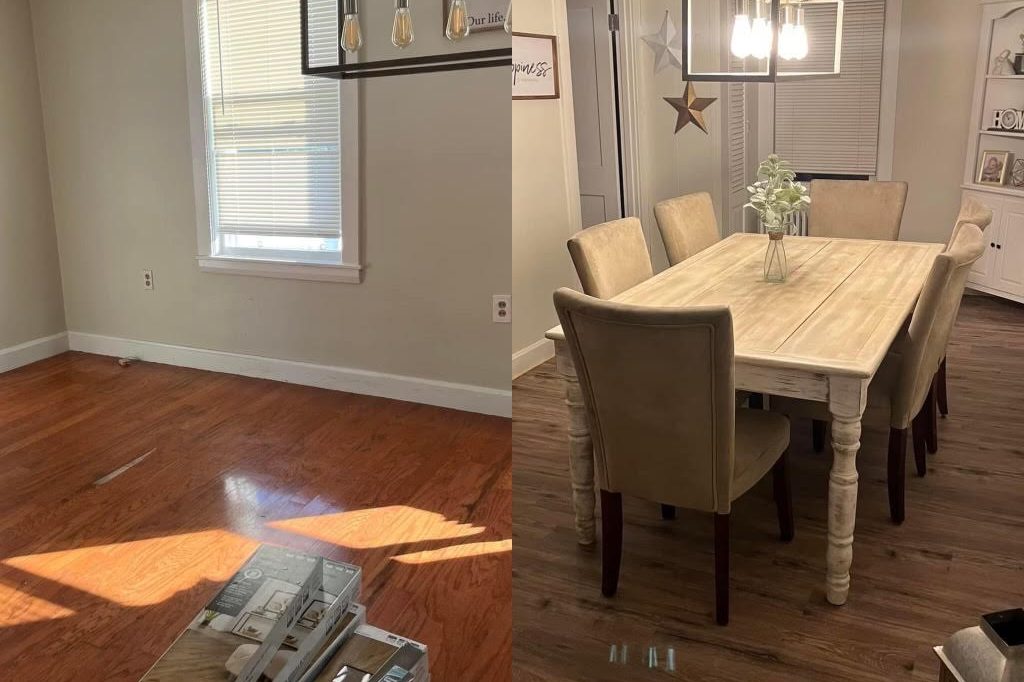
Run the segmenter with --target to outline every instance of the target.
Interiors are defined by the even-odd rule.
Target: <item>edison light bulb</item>
[[[512,0],[510,0],[503,25],[504,29],[507,34],[512,34]]]
[[[796,28],[793,22],[792,8],[788,3],[785,7],[785,19],[779,36],[778,53],[781,58],[787,60],[795,59],[796,49]]]
[[[732,55],[739,59],[744,59],[751,55],[751,25],[749,16],[746,14],[736,14],[735,21],[731,42],[731,51]]]
[[[344,19],[340,44],[345,51],[351,53],[357,52],[362,46],[363,40],[358,13],[358,4],[357,0],[345,0],[344,9]]]
[[[751,55],[757,59],[766,59],[771,51],[773,39],[771,23],[766,19],[762,17],[758,17],[753,20],[751,39]]]
[[[804,9],[801,7],[797,9],[797,21],[794,30],[794,39],[793,58],[799,60],[806,58],[809,53],[809,43],[807,31],[804,21]]]
[[[396,47],[403,48],[407,47],[412,44],[415,38],[412,19],[409,7],[409,0],[396,0],[396,6],[392,37],[392,42]]]
[[[451,4],[446,27],[446,37],[452,41],[458,41],[468,36],[470,32],[469,17],[466,4],[466,0],[451,0]]]

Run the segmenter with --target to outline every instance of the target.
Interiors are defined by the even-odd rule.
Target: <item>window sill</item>
[[[199,256],[197,260],[201,271],[214,273],[282,279],[358,284],[362,283],[362,266],[346,264],[331,265],[298,263],[210,256]]]

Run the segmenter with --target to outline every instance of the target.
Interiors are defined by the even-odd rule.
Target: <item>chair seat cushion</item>
[[[733,475],[732,500],[737,499],[755,485],[772,468],[789,445],[790,433],[790,425],[788,419],[778,414],[761,410],[739,409],[736,411],[735,454]]]

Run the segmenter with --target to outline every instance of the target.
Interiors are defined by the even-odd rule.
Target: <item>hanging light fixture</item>
[[[466,0],[450,0],[450,5],[445,34],[450,41],[456,42],[461,40],[468,36],[470,32],[470,23],[468,9],[466,5]]]
[[[356,53],[363,46],[363,40],[359,17],[358,0],[344,0],[343,15],[343,22],[340,40],[340,46],[346,52],[350,54]]]
[[[413,43],[415,39],[415,37],[411,13],[409,7],[409,0],[395,0],[395,15],[392,32],[392,43],[397,47],[404,49]]]
[[[844,0],[683,0],[684,81],[727,82],[775,82],[785,80],[836,77],[840,75]],[[815,41],[834,40],[834,59],[830,70],[800,70],[790,67],[780,70],[778,61],[797,62],[808,58],[812,38],[808,33],[805,14],[814,10]],[[719,21],[722,15],[728,19],[730,3],[733,9],[728,45],[722,47],[718,32],[694,29]],[[816,43],[814,63],[820,64],[822,56],[828,55],[829,45]],[[718,64],[718,70],[697,69],[695,65]],[[695,17],[695,11],[706,10],[707,14]],[[833,21],[835,28],[834,34],[828,23]]]
[[[504,30],[508,34],[512,34],[512,0],[510,0],[503,25]]]

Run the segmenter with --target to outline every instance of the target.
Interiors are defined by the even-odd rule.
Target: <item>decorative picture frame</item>
[[[1010,163],[1010,153],[1007,151],[1001,151],[985,150],[982,154],[979,164],[977,178],[977,184],[982,185],[1001,186],[1005,185]]]
[[[470,37],[476,32],[499,30],[504,30],[504,23],[508,6],[508,0],[473,0],[467,3],[470,22]],[[443,17],[448,17],[450,10],[451,0],[440,0],[443,4]],[[441,32],[445,31],[446,26],[442,25]]]
[[[513,46],[512,93],[512,100],[539,100],[560,98],[560,77],[558,60],[557,37],[550,35],[513,32],[512,37]]]

